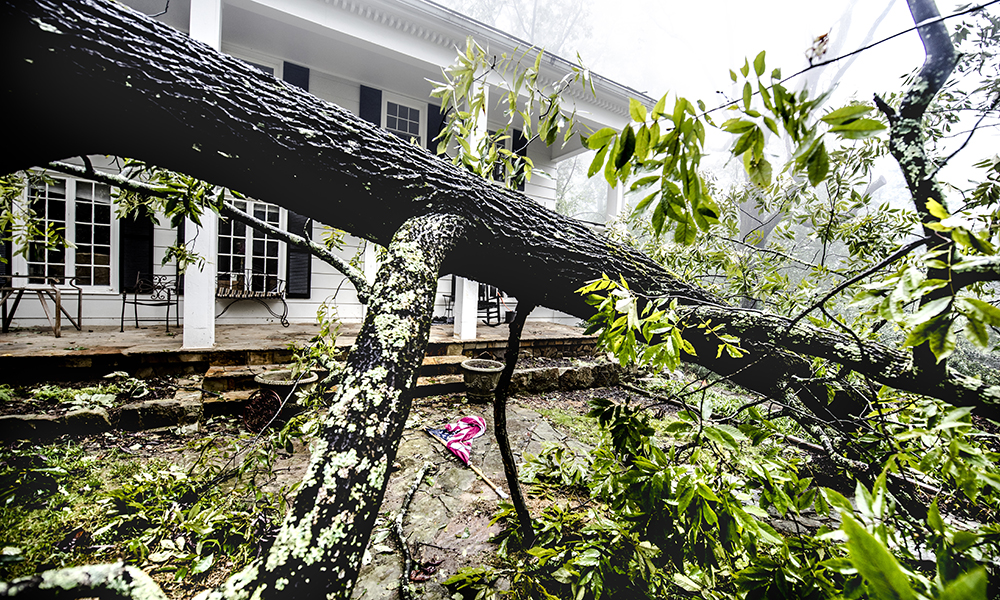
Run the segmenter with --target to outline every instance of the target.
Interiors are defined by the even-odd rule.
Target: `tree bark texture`
[[[368,316],[348,357],[345,374],[322,425],[322,433],[314,443],[310,465],[274,544],[263,559],[254,562],[223,587],[208,594],[208,599],[259,598],[349,598],[382,501],[389,474],[409,411],[417,374],[426,349],[440,264],[461,231],[461,219],[448,215],[425,215],[407,220],[389,246],[389,252],[374,285]]]
[[[535,298],[539,304],[587,319],[593,311],[575,291],[584,282],[606,275],[624,279],[642,295],[675,297],[685,304],[725,307],[723,302],[697,287],[678,280],[643,254],[593,233],[578,221],[553,213],[520,194],[489,183],[330,104],[126,8],[99,0],[3,0],[0,4],[0,60],[9,73],[0,94],[4,107],[37,130],[0,150],[0,171],[7,172],[70,156],[102,153],[129,156],[247,193],[384,245],[408,217],[443,213],[462,218],[467,225],[442,270],[496,285],[511,295]],[[717,339],[692,330],[686,335],[699,353],[694,360],[752,390],[780,398],[794,392],[821,399],[827,396],[822,384],[801,383],[810,378],[810,361],[798,355],[754,343],[743,344],[750,355],[739,359],[716,357]],[[903,390],[937,395],[937,384],[953,375],[941,371]],[[997,397],[985,395],[977,408],[995,412]],[[87,90],[66,101],[66,89]]]
[[[119,562],[111,564],[93,565],[47,571],[36,575],[25,577],[9,583],[0,581],[0,596],[5,597],[29,598],[33,600],[45,600],[59,598],[88,598],[150,600],[168,600],[166,596],[158,585],[142,569]]]

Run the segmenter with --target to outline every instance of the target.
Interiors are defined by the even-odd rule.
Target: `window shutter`
[[[12,245],[11,240],[0,242],[0,258],[4,259],[0,261],[0,276],[11,275],[12,271],[11,261],[12,255]],[[7,231],[0,229],[0,236],[6,236]]]
[[[512,150],[518,157],[527,157],[529,140],[523,135],[523,131],[519,129],[512,129]],[[518,191],[525,191],[525,182],[523,177],[519,179],[517,187]]]
[[[124,218],[119,221],[119,287],[125,291],[132,291],[135,285],[139,273],[151,274],[153,269],[153,234],[154,228],[153,223],[146,214],[134,214],[128,218]]]
[[[311,265],[312,255],[310,251],[288,244],[287,248],[286,281],[286,297],[291,298],[309,298],[311,290]],[[298,235],[304,235],[303,230],[308,219],[289,210],[287,216],[287,230],[291,233]],[[311,231],[306,233],[311,236]]]
[[[309,68],[285,61],[283,64],[283,81],[307,91],[309,90]]]
[[[428,116],[427,129],[427,147],[432,153],[437,154],[437,148],[438,142],[436,139],[443,127],[443,114],[439,106],[429,103],[427,111]]]
[[[360,96],[359,117],[379,127],[382,125],[382,94],[381,90],[362,85],[360,91]]]
[[[179,245],[185,243],[186,239],[186,219],[181,219],[177,227],[177,232],[176,243]],[[178,295],[184,295],[184,288],[185,278],[178,267],[176,271]]]

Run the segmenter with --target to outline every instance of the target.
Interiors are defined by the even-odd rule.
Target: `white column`
[[[609,221],[617,217],[623,208],[623,198],[624,184],[620,183],[615,187],[607,186],[607,193],[606,212],[607,220]]]
[[[183,348],[211,348],[215,342],[215,293],[217,270],[218,218],[215,212],[207,211],[201,218],[201,228],[188,219],[185,224],[186,238],[190,249],[206,259],[205,267],[200,270],[195,266],[188,268],[184,274]],[[190,36],[194,39],[208,44],[217,50],[221,48],[221,0],[191,0],[189,28]]]
[[[454,312],[454,336],[461,340],[476,340],[478,312],[478,283],[462,277],[456,277],[456,282]]]
[[[190,0],[190,7],[189,34],[191,38],[205,43],[217,50],[221,50],[221,0]]]

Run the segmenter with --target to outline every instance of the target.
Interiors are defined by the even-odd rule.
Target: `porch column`
[[[611,187],[608,183],[607,188],[606,215],[608,222],[609,221],[617,217],[623,208],[623,200],[624,184],[620,184],[615,187]]]
[[[454,336],[461,340],[476,340],[478,311],[478,283],[462,277],[456,277],[456,282],[454,312]]]
[[[215,345],[215,293],[217,273],[218,216],[215,212],[207,211],[201,217],[201,228],[188,219],[185,224],[190,249],[206,259],[205,267],[200,270],[194,266],[187,269],[184,276],[183,348],[209,348]],[[189,28],[190,36],[211,46],[217,50],[221,49],[221,0],[191,0]]]

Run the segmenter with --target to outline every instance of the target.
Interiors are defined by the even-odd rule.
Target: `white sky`
[[[751,62],[758,52],[765,49],[768,71],[779,66],[784,77],[809,66],[805,53],[817,36],[829,33],[830,42],[825,59],[839,56],[914,26],[905,0],[700,0],[693,2],[657,0],[590,0],[594,26],[593,36],[578,48],[586,64],[595,71],[657,99],[669,90],[693,100],[702,99],[711,108],[738,94],[727,73],[740,68],[747,57]],[[873,95],[902,91],[902,77],[920,66],[925,55],[915,30],[841,62],[809,72],[785,85],[798,90],[804,85],[825,90],[836,82],[836,91],[827,106],[838,105],[853,97],[870,103]],[[974,142],[939,176],[961,187],[968,187],[968,180],[979,175],[968,166],[995,153],[997,135],[990,130],[975,134]],[[936,2],[942,15],[952,14],[961,3],[943,0]],[[902,184],[901,174],[888,172],[895,166],[891,161],[886,172],[892,189]],[[564,56],[573,57],[573,52],[563,51]]]

